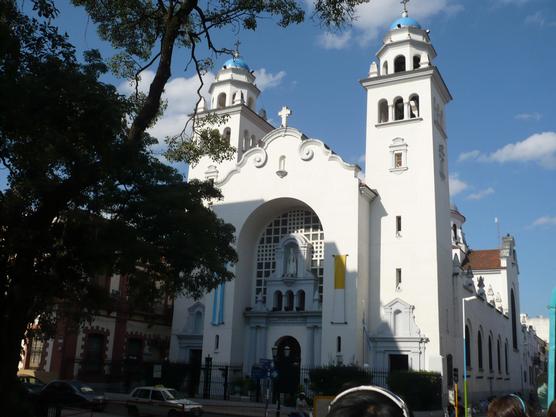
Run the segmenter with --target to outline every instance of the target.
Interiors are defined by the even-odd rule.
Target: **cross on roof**
[[[410,0],[402,0],[401,3],[403,6],[403,13],[406,14],[408,13],[407,8],[407,2],[408,4]]]
[[[292,113],[292,111],[286,106],[284,106],[278,114],[281,118],[281,127],[287,127],[287,119]]]
[[[240,56],[239,50],[239,46],[241,45],[241,43],[238,38],[234,45],[235,47],[235,51],[234,49],[233,55],[236,59],[237,58]]]

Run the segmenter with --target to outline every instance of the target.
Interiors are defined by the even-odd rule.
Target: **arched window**
[[[420,68],[421,56],[419,55],[415,55],[413,58],[413,69],[418,69]]]
[[[383,123],[388,122],[389,118],[388,111],[388,104],[387,100],[383,99],[379,101],[378,106],[378,123]]]
[[[406,71],[406,60],[405,56],[401,55],[400,55],[396,57],[394,61],[394,72],[396,73]]]
[[[399,309],[394,311],[393,319],[394,335],[401,335],[402,333],[402,313]]]
[[[478,331],[477,340],[477,346],[478,360],[478,364],[479,370],[483,370],[483,351],[482,338],[482,334],[480,330]]]
[[[517,350],[518,346],[517,341],[517,331],[516,326],[517,328],[516,312],[515,301],[514,292],[512,288],[511,291],[511,314],[512,336],[512,344],[514,349]]]
[[[228,145],[230,144],[231,134],[231,129],[228,127],[226,127],[223,132],[223,139]]]
[[[501,352],[500,339],[498,339],[497,342],[497,363],[498,373],[500,373],[502,372],[501,363]]]
[[[381,75],[388,75],[388,62],[386,61],[383,63]]]
[[[275,291],[273,297],[273,311],[281,311],[283,307],[283,297],[281,291]]]
[[[251,109],[253,109],[254,105],[254,101],[253,97],[248,97],[247,102],[247,106]]]
[[[305,309],[305,293],[303,290],[299,290],[297,293],[296,299],[297,299],[296,307],[296,311],[304,311]]]
[[[488,353],[489,371],[492,372],[493,372],[493,360],[492,343],[492,339],[491,335],[489,335],[488,344]]]
[[[294,307],[294,295],[292,291],[290,290],[286,292],[286,299],[284,311],[292,311]]]
[[[508,359],[508,342],[506,338],[505,345],[505,370],[506,374],[509,374]]]
[[[340,353],[342,349],[342,341],[340,336],[338,336],[337,339],[337,353]]]
[[[202,334],[203,332],[203,314],[201,311],[197,311],[194,316],[193,330],[193,334]]]
[[[410,114],[410,118],[418,118],[419,116],[419,96],[415,94],[411,96],[410,95],[409,102]]]
[[[232,96],[232,105],[235,104],[236,104],[236,99],[238,96],[238,92],[234,92]]]
[[[250,147],[252,148],[257,146],[257,142],[255,136],[256,135],[251,135],[251,143]]]
[[[403,98],[399,97],[394,100],[394,120],[403,120],[404,118],[404,105]]]
[[[245,151],[249,149],[250,140],[249,139],[249,133],[246,129],[244,132],[244,134],[242,148]]]
[[[458,241],[458,236],[457,225],[455,224],[452,225],[453,240],[456,244]]]
[[[217,98],[217,107],[218,109],[226,107],[226,94],[224,93],[220,93]]]
[[[465,347],[466,353],[465,357],[466,361],[466,365],[467,369],[471,369],[471,348],[470,333],[469,328],[466,324],[465,331]]]

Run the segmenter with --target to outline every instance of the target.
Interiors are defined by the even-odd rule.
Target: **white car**
[[[128,414],[132,416],[147,415],[151,415],[169,417],[201,416],[203,412],[202,405],[186,398],[184,394],[173,389],[160,386],[136,387],[131,393],[127,403]]]

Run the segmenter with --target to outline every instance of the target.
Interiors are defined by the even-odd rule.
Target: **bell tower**
[[[266,114],[264,110],[256,111],[257,99],[261,93],[255,82],[255,75],[246,62],[240,55],[236,45],[233,57],[227,60],[217,74],[214,81],[209,88],[210,99],[202,99],[197,108],[197,118],[201,119],[208,114],[215,114],[226,117],[226,122],[219,126],[215,126],[236,150],[235,159],[222,161],[218,164],[206,157],[202,158],[198,164],[190,168],[188,178],[211,179],[217,180],[223,178],[242,158],[244,153],[250,149],[256,147],[263,136],[275,128],[266,119]]]
[[[371,279],[369,299],[383,305],[399,298],[412,306],[416,322],[427,342],[424,368],[442,370],[442,328],[446,326],[444,316],[451,288],[451,249],[449,192],[447,165],[447,137],[444,119],[444,107],[453,99],[438,70],[433,63],[436,53],[429,36],[430,31],[423,29],[417,21],[409,16],[405,0],[401,17],[392,23],[377,54],[378,62],[371,63],[369,75],[360,82],[367,92],[366,142],[366,183],[378,192],[379,198],[375,199],[371,213]],[[376,316],[387,322],[382,311],[380,315],[370,316],[371,325],[380,326]],[[381,363],[371,365],[388,367],[388,358],[383,358]],[[417,369],[416,363],[409,368]]]

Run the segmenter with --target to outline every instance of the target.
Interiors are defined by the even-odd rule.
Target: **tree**
[[[278,24],[283,27],[304,21],[304,1],[290,0],[217,0],[210,2],[201,2],[197,0],[71,0],[74,5],[84,6],[93,21],[97,23],[100,37],[111,42],[113,46],[121,51],[112,62],[117,74],[137,80],[141,72],[155,65],[155,74],[147,95],[135,117],[128,135],[130,141],[136,141],[153,121],[160,109],[161,96],[165,86],[171,75],[171,66],[175,47],[185,48],[189,56],[189,62],[194,64],[200,83],[198,95],[202,85],[202,75],[213,65],[210,57],[199,57],[198,49],[204,40],[209,54],[233,53],[231,49],[215,46],[211,34],[229,26],[242,27],[248,30],[255,30],[259,19],[270,16],[278,18]],[[195,129],[195,119],[193,119],[193,131],[196,135],[186,135],[184,130],[180,136],[171,141],[172,148],[180,148],[179,152],[170,152],[171,156],[195,163],[207,143],[212,145],[212,157],[226,156],[226,148],[221,137],[207,127]],[[314,15],[326,27],[339,28],[353,19],[356,6],[370,0],[314,0]]]
[[[96,51],[86,52],[84,64],[77,63],[73,48],[47,20],[57,12],[49,1],[34,0],[40,18],[31,18],[19,12],[15,1],[0,1],[0,169],[7,173],[6,184],[0,187],[0,383],[4,411],[13,406],[16,377],[22,342],[31,323],[38,319],[39,330],[47,335],[60,317],[72,317],[78,320],[104,306],[106,296],[96,284],[97,278],[115,273],[128,275],[134,303],[146,307],[158,298],[183,293],[197,297],[234,276],[226,267],[237,260],[232,245],[234,228],[218,219],[206,203],[221,196],[210,182],[188,182],[172,168],[161,163],[148,151],[154,139],[143,133],[130,142],[128,120],[136,114],[137,103],[119,95],[113,86],[100,83],[98,78],[107,68]]]

